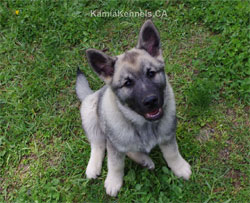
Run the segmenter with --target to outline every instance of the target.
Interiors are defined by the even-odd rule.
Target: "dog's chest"
[[[106,135],[116,149],[122,152],[135,152],[137,151],[142,152],[149,153],[153,147],[155,147],[158,143],[158,136],[157,129],[155,126],[147,125],[142,125],[144,126],[137,127],[133,126],[127,127],[124,126],[124,128],[119,130],[120,131],[114,129],[106,128]]]
[[[138,151],[149,153],[154,146],[158,143],[158,138],[157,127],[154,125],[146,124],[142,126],[138,128],[139,127],[135,127],[134,134],[134,136],[138,138],[139,139],[138,146],[139,150]]]

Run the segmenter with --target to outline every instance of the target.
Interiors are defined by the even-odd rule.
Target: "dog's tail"
[[[82,73],[78,67],[77,72],[76,89],[76,93],[78,97],[81,100],[79,101],[83,101],[85,98],[87,96],[93,93],[93,92],[90,88],[87,80],[83,73],[83,71]]]

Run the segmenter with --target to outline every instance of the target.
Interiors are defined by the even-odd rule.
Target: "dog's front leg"
[[[108,161],[108,173],[105,182],[106,193],[111,196],[116,196],[121,187],[123,182],[124,168],[124,163],[125,153],[122,153],[116,150],[109,141],[107,141],[107,145]]]
[[[163,143],[165,144],[160,144],[160,148],[166,161],[168,165],[176,176],[184,178],[186,180],[188,180],[190,178],[192,171],[191,173],[191,168],[189,164],[184,160],[179,151],[175,136],[173,136],[173,138],[167,142]]]

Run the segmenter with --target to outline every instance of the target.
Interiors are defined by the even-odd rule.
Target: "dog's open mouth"
[[[161,118],[161,117],[163,113],[163,112],[162,108],[158,108],[160,109],[157,109],[151,112],[145,114],[145,118],[149,120],[156,120],[160,118]]]

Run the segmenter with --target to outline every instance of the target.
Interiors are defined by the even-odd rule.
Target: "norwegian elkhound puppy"
[[[95,93],[91,90],[86,79],[79,69],[78,72],[76,86],[76,90],[78,97],[82,102],[80,112],[81,112],[82,124],[91,146],[91,154],[86,171],[87,178],[96,178],[101,172],[102,163],[105,153],[105,149],[107,149],[108,163],[108,173],[105,182],[106,193],[111,196],[116,196],[122,185],[124,173],[124,159],[126,155],[136,162],[150,169],[154,169],[155,166],[149,155],[150,150],[158,144],[168,165],[175,175],[188,180],[192,172],[190,166],[182,157],[178,149],[176,138],[176,112],[174,94],[172,88],[164,71],[164,65],[159,34],[151,20],[147,20],[143,25],[140,31],[137,46],[116,57],[111,57],[100,51],[93,49],[88,49],[86,53],[89,64],[104,81],[106,85]]]

